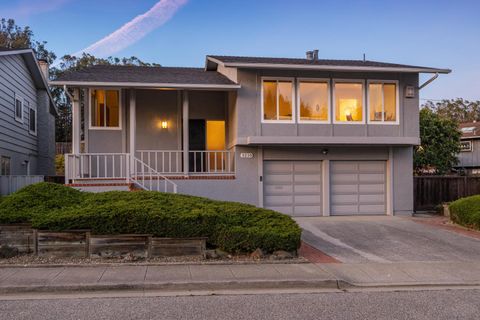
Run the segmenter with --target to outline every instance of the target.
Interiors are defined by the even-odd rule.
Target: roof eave
[[[127,82],[105,82],[83,81],[67,81],[58,80],[54,81],[50,81],[50,86],[62,86],[93,87],[117,87],[140,88],[158,88],[181,89],[192,89],[205,90],[209,89],[224,90],[235,90],[241,88],[241,86],[237,84],[197,84],[175,83],[149,83]]]
[[[389,72],[412,73],[438,73],[445,74],[452,73],[450,69],[425,68],[407,67],[393,67],[351,66],[339,66],[317,65],[287,64],[257,63],[249,63],[227,62],[221,62],[222,66],[229,67],[255,69],[282,69],[309,70],[332,71],[355,72]],[[209,57],[209,60],[215,63],[220,62],[216,59]]]

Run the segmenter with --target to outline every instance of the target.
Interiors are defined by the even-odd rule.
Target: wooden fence
[[[38,175],[11,175],[9,176],[0,176],[0,195],[7,195],[12,193],[28,185],[36,183],[43,182],[44,180],[44,176]]]
[[[70,142],[56,142],[55,146],[56,154],[59,155],[67,154],[72,152],[72,143]]]
[[[464,176],[416,176],[414,179],[414,210],[417,211],[432,210],[441,203],[453,201],[463,197],[480,194],[480,177]]]

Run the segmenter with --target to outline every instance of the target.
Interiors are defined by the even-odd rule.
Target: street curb
[[[151,291],[155,290],[178,291],[232,290],[253,289],[338,289],[350,285],[341,280],[325,279],[327,280],[257,280],[235,281],[201,282],[173,282],[151,283],[118,283],[67,285],[40,285],[18,286],[0,286],[0,295],[24,293],[33,293],[88,292],[111,291],[127,290],[136,291]]]

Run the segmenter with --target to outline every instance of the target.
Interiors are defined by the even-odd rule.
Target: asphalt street
[[[478,319],[480,312],[480,289],[469,290],[446,290],[383,292],[352,292],[296,294],[223,295],[210,296],[134,297],[112,298],[66,298],[0,301],[0,315],[1,320],[14,319],[113,319],[117,320],[130,319],[230,319],[303,319],[401,319]]]

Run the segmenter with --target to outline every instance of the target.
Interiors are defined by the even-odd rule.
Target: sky
[[[392,1],[304,0],[82,0],[0,0],[0,17],[14,18],[19,25],[31,27],[37,39],[48,41],[48,47],[59,56],[78,53],[86,50],[97,55],[135,56],[145,61],[159,63],[165,66],[203,66],[206,54],[284,57],[304,57],[306,50],[318,49],[320,58],[339,59],[362,59],[364,53],[369,60],[453,69],[451,74],[443,75],[421,91],[421,98],[437,100],[461,97],[472,100],[480,100],[480,1],[476,0],[415,0]],[[432,75],[422,75],[421,80],[426,80]]]

